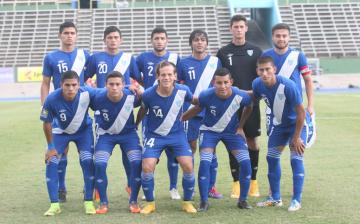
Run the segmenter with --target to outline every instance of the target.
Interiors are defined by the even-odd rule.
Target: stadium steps
[[[92,27],[93,26],[89,25],[93,23],[92,16],[92,11],[88,9],[81,9],[77,11],[76,20],[76,25],[78,30],[79,36],[78,34],[77,46],[80,48],[89,49],[89,46],[91,46],[91,40],[89,37],[92,33]]]

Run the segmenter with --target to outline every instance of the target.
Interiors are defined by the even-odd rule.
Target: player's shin
[[[52,156],[54,157],[51,157],[47,165],[46,166],[46,180],[48,192],[51,203],[55,203],[59,201],[58,198],[58,181],[59,183],[58,176],[58,166],[59,160],[56,156]]]
[[[100,203],[103,205],[108,205],[107,190],[108,181],[106,171],[108,162],[110,155],[108,152],[103,151],[99,151],[95,153],[95,184],[96,188],[99,192],[100,198]]]
[[[91,152],[85,151],[80,151],[80,164],[82,168],[83,173],[83,177],[85,186],[85,190],[84,199],[86,201],[92,201],[93,197],[94,185],[94,166],[93,155]]]
[[[167,156],[167,166],[170,182],[170,186],[169,190],[176,189],[177,189],[177,182],[179,165],[178,164],[176,161],[176,159],[173,154],[171,150],[166,149],[165,152]]]
[[[139,150],[133,150],[128,152],[128,157],[130,164],[131,175],[130,176],[130,182],[131,192],[129,200],[129,203],[136,203],[141,185],[141,151]]]
[[[146,201],[150,202],[153,201],[154,201],[154,173],[152,172],[147,172],[149,173],[142,172],[141,175],[141,183],[145,197],[146,197]]]
[[[270,147],[268,150],[267,158],[268,166],[268,177],[273,199],[276,200],[281,200],[280,187],[281,169],[280,165],[280,161],[281,151],[274,147]]]
[[[242,149],[244,150],[238,150],[234,153],[237,160],[239,164],[239,172],[240,190],[240,194],[239,201],[246,201],[250,186],[251,170],[251,165],[248,150]]]
[[[193,198],[192,197],[194,191],[195,181],[195,176],[193,171],[189,173],[185,173],[185,171],[184,171],[182,180],[182,184],[184,193],[183,199],[185,200],[183,201],[189,201]]]
[[[296,151],[291,151],[291,165],[293,173],[293,199],[298,200],[296,201],[300,203],[301,201],[301,197],[303,188],[305,172],[304,169],[303,159],[303,155],[300,155],[295,152]]]
[[[210,173],[211,162],[213,157],[213,153],[211,152],[201,151],[200,154],[200,164],[198,174],[198,182],[201,200],[203,202],[207,202],[208,200],[208,196],[210,181]]]

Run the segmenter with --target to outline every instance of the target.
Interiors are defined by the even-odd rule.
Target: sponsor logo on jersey
[[[254,51],[252,50],[247,50],[247,54],[250,56],[252,56]]]

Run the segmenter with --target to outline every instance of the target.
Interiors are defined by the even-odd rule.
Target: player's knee
[[[242,163],[241,162],[246,160],[250,160],[249,154],[248,150],[244,150],[245,149],[241,150],[233,150],[232,153],[236,159],[238,163]]]
[[[134,163],[141,163],[141,151],[139,150],[132,150],[128,152],[127,155],[128,159],[131,164]]]
[[[59,159],[57,156],[52,156],[49,160],[48,166],[49,165],[56,165],[57,166],[58,165],[60,160]]]
[[[110,157],[110,153],[109,153],[105,151],[97,151],[95,152],[95,156],[94,160],[95,166],[99,166],[101,164],[107,164]]]
[[[212,152],[208,150],[201,150],[200,153],[200,161],[203,162],[207,162],[211,163],[213,159],[213,152]]]
[[[153,164],[149,162],[143,161],[142,164],[142,171],[145,173],[153,173],[155,168]]]
[[[270,147],[268,148],[267,157],[273,158],[280,159],[280,157],[282,153],[283,152],[275,147]]]
[[[291,160],[298,160],[303,161],[303,154],[298,154],[297,152],[293,151],[292,150],[290,156]]]

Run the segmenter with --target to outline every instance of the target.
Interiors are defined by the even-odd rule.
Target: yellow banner
[[[38,82],[42,81],[42,67],[17,67],[17,82]]]

